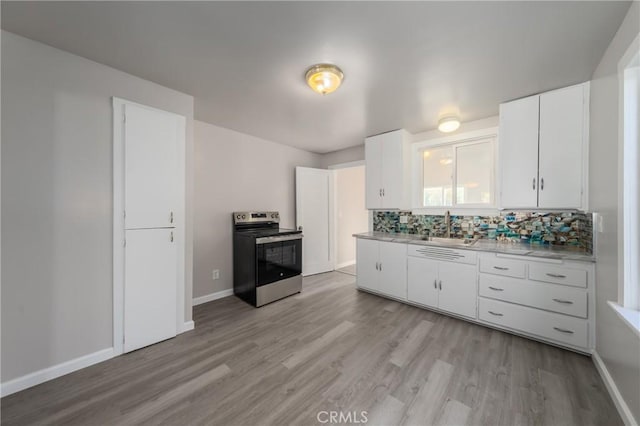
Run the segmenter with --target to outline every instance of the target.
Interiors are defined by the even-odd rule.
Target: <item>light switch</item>
[[[597,228],[599,233],[603,233],[604,231],[603,217],[600,213],[598,216],[597,214]]]
[[[400,218],[400,223],[403,224],[407,224],[408,222],[408,216],[404,215],[402,215],[398,218]]]

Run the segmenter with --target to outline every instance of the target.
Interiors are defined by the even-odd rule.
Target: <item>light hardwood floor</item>
[[[341,411],[360,421],[365,410],[369,425],[619,425],[623,424],[589,357],[357,291],[352,275],[331,273],[305,278],[302,293],[256,310],[233,296],[199,306],[193,311],[197,329],[172,339],[85,369],[2,399],[2,425],[45,424],[85,425],[129,424],[204,425],[299,425],[318,424],[318,412]],[[320,420],[326,420],[329,414],[320,414]]]

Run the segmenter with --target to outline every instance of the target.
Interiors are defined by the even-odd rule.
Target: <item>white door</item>
[[[539,96],[532,96],[500,105],[499,152],[501,190],[501,206],[508,208],[537,208],[538,184],[538,152]]]
[[[333,206],[332,200],[333,194],[333,175],[331,170],[300,167],[296,167],[296,219],[297,227],[303,231],[302,274],[304,276],[326,272],[333,270],[333,259],[331,247],[331,221],[332,215],[330,210]]]
[[[438,266],[439,282],[439,296],[438,305],[440,309],[460,315],[472,318],[476,318],[476,302],[477,298],[476,279],[476,267],[471,265],[465,265],[457,263],[443,262],[439,262]]]
[[[382,187],[383,165],[382,148],[384,135],[378,135],[366,139],[365,144],[365,158],[366,162],[365,173],[365,185],[366,189],[365,196],[366,209],[377,209],[382,207]]]
[[[554,91],[540,95],[539,182],[539,208],[581,208],[582,200],[583,131],[584,127],[584,85],[580,85]]]
[[[128,352],[172,337],[176,336],[177,256],[174,229],[161,229],[126,230],[125,263],[124,326],[124,351]]]
[[[438,307],[438,262],[430,259],[423,259],[409,256],[408,259],[408,274],[407,297],[409,301],[436,308]]]
[[[385,242],[379,242],[380,262],[380,270],[379,291],[393,297],[406,300],[407,296],[407,244]]]
[[[403,177],[404,171],[402,131],[394,131],[379,136],[384,137],[382,145],[382,156],[383,160],[382,175],[382,208],[400,208],[403,204],[403,192],[406,190],[403,187]]]
[[[126,104],[125,108],[124,141],[125,173],[125,229],[136,229],[166,227],[174,226],[175,221],[178,181],[177,177],[179,152],[179,144],[184,139],[185,125],[184,117],[136,105]]]
[[[358,238],[357,240],[356,259],[356,274],[357,286],[368,290],[378,291],[380,275],[379,270],[379,242],[376,240],[370,240]]]

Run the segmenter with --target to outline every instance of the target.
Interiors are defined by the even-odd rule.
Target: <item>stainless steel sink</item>
[[[452,246],[467,247],[474,245],[478,240],[468,239],[447,238],[439,237],[432,237],[426,236],[421,238],[422,240],[431,242],[440,245]]]

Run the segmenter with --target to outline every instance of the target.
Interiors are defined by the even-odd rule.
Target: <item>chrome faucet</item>
[[[450,212],[451,211],[447,210],[445,216],[446,234],[446,238],[451,238],[450,221]]]

